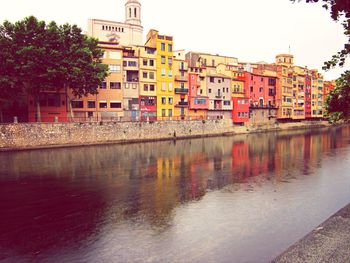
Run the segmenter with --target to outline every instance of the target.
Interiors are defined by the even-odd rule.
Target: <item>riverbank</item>
[[[231,120],[202,120],[200,121],[173,121],[151,122],[128,122],[124,123],[118,122],[65,123],[23,123],[0,125],[0,151],[6,151],[36,149],[64,147],[84,146],[110,144],[119,144],[154,141],[195,138],[221,136],[231,136],[237,134],[242,134],[274,131],[304,129],[309,129],[329,127],[329,123],[325,121],[308,121],[292,123],[278,123],[257,125],[239,126],[233,125]]]
[[[326,221],[310,233],[305,237],[289,248],[281,255],[272,261],[272,263],[287,263],[291,262],[296,263],[316,263],[320,262],[337,263],[349,262],[350,256],[350,204],[349,204]]]

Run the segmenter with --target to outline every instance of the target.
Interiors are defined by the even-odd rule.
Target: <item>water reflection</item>
[[[323,155],[333,156],[337,154],[337,149],[348,147],[350,135],[350,127],[340,127],[315,131],[300,131],[247,135],[228,137],[127,145],[109,146],[18,152],[14,153],[0,153],[0,259],[12,262],[44,260],[55,258],[64,259],[64,255],[79,252],[82,258],[92,246],[109,232],[128,221],[134,229],[141,225],[148,225],[153,231],[151,235],[159,235],[174,226],[174,208],[200,200],[209,192],[222,189],[229,192],[243,190],[249,193],[266,182],[275,184],[284,183],[306,176],[316,176],[315,171],[322,167]],[[123,250],[122,240],[128,237],[120,237],[118,245]]]

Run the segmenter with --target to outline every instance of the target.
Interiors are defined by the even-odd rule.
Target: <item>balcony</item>
[[[175,81],[183,82],[187,82],[188,81],[188,77],[187,76],[183,76],[177,75],[175,77]]]
[[[222,99],[223,96],[221,94],[217,94],[216,96],[215,94],[215,98],[220,99]]]
[[[175,88],[175,93],[178,94],[188,94],[189,90],[185,88]]]
[[[187,105],[189,105],[187,101],[179,101],[181,102],[177,102],[179,103],[175,105],[175,107],[184,108],[189,106]]]

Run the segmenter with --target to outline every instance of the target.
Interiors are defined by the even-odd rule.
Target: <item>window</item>
[[[259,89],[260,94],[261,93],[263,92],[263,88],[261,86]]]
[[[147,66],[148,64],[148,63],[147,59],[143,59],[143,66]]]
[[[226,92],[228,93],[229,92],[229,88],[226,88]]]
[[[166,110],[164,109],[162,109],[162,117],[165,117],[166,115]]]
[[[162,91],[166,91],[166,83],[163,82],[162,85],[161,91],[162,89]]]
[[[208,93],[211,93],[212,90],[210,89],[209,88]]]
[[[224,106],[230,106],[231,105],[231,101],[224,101]]]
[[[168,57],[168,64],[171,65],[173,64],[173,59],[170,57]]]
[[[161,43],[161,51],[165,51],[165,43]]]
[[[154,84],[150,84],[150,91],[155,91],[155,85]]]
[[[120,110],[121,106],[121,102],[111,102],[110,104],[110,108],[119,108]]]
[[[195,98],[194,103],[196,105],[206,105],[206,99],[201,99]]]
[[[105,101],[100,101],[99,104],[99,108],[107,108],[107,102]]]
[[[172,91],[173,89],[173,83],[169,83],[169,89],[167,90]]]
[[[109,65],[109,68],[110,72],[119,73],[120,73],[121,69],[121,66],[119,65]]]
[[[110,89],[121,89],[121,83],[119,82],[110,82]]]
[[[148,78],[148,73],[147,72],[143,72],[143,78]]]
[[[150,79],[154,79],[155,77],[154,76],[154,72],[149,72],[149,77]]]
[[[253,86],[250,87],[250,92],[253,92]]]
[[[162,105],[166,105],[166,97],[162,97],[161,99]]]
[[[164,76],[166,75],[166,71],[165,68],[162,68],[161,71],[161,75]]]
[[[84,102],[81,100],[73,100],[72,103],[72,108],[75,109],[79,109],[84,108]]]
[[[88,108],[96,108],[96,104],[95,101],[88,101]]]
[[[218,79],[218,83],[221,83],[221,79]]]
[[[165,64],[166,63],[165,59],[166,61],[165,56],[161,56],[161,64]]]
[[[60,95],[58,94],[48,94],[47,97],[47,106],[50,107],[59,107],[60,105]],[[62,105],[64,105],[64,101],[62,101]],[[40,103],[41,105],[41,102]]]
[[[172,44],[168,44],[168,52],[172,52],[173,51],[173,47]]]
[[[144,91],[148,91],[148,84],[144,84]]]
[[[131,67],[137,67],[137,62],[135,61],[128,61],[128,66]]]
[[[263,80],[265,79],[261,78],[261,82],[263,82]]]
[[[173,70],[169,70],[168,72],[168,76],[171,77],[173,76],[172,71]]]
[[[154,60],[152,59],[153,60],[149,60],[149,62],[150,66],[154,66]]]
[[[137,15],[137,10],[138,9],[134,8],[134,16],[136,19]]]
[[[100,89],[107,89],[107,82],[101,82],[100,87]]]
[[[210,82],[213,83],[215,82],[214,77],[210,77]]]
[[[168,112],[168,116],[171,117],[172,117],[172,109],[169,109]]]
[[[168,100],[169,105],[172,105],[173,103],[173,98],[171,97],[169,97]]]

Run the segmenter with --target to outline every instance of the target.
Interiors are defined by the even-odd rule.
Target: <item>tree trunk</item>
[[[74,120],[74,115],[73,113],[72,102],[71,100],[68,95],[67,99],[68,98],[69,111],[70,121],[73,122]]]
[[[1,107],[0,110],[0,123],[3,123],[3,111]]]
[[[37,115],[37,122],[41,122],[41,116],[40,105],[40,101],[38,100],[36,101]]]

